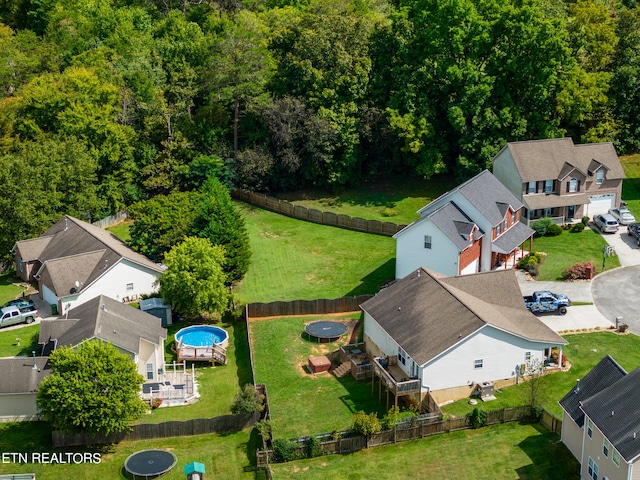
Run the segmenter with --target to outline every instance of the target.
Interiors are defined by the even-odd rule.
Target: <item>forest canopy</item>
[[[492,158],[507,141],[571,136],[576,143],[612,141],[620,154],[640,149],[640,11],[633,1],[576,0],[321,0],[94,0],[0,0],[0,200],[2,237],[0,247],[7,253],[16,239],[38,234],[64,213],[92,221],[152,197],[199,190],[209,177],[217,177],[224,185],[267,191],[312,187],[339,189],[388,171],[429,178],[445,171],[463,180],[490,166]]]

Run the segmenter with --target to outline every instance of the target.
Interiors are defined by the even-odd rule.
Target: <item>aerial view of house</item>
[[[581,463],[581,478],[606,478],[611,480],[636,478],[640,469],[640,367],[628,373],[608,354],[583,378],[578,381],[576,386],[559,402],[563,409],[562,440]]]
[[[567,223],[583,217],[603,213],[620,205],[622,190],[622,182],[625,177],[619,158],[612,143],[608,142],[603,143],[575,145],[571,138],[560,138],[507,143],[493,159],[493,174],[526,206],[522,220],[533,220],[543,217],[551,217],[557,219],[558,223]]]
[[[104,295],[122,302],[133,301],[143,294],[148,294],[157,290],[156,281],[163,271],[161,267],[142,255],[132,250],[119,239],[107,231],[67,215],[37,238],[17,241],[12,251],[15,261],[17,275],[24,281],[37,281],[40,297],[61,314],[92,299],[98,295]]]
[[[361,305],[364,315],[364,336],[367,352],[381,368],[377,368],[393,391],[409,394],[420,403],[428,392],[438,403],[468,397],[477,385],[491,383],[498,387],[515,384],[523,371],[521,366],[534,358],[544,365],[551,357],[552,350],[556,349],[562,358],[562,347],[568,343],[524,307],[521,291],[513,270],[500,270],[456,277],[447,277],[420,267]],[[404,388],[395,388],[401,383]]]
[[[424,267],[451,276],[487,271],[514,259],[524,248],[525,243],[533,237],[534,231],[519,221],[523,203],[515,196],[489,171],[485,170],[452,190],[447,192],[418,211],[420,218],[396,234],[396,278],[402,278],[419,267]],[[527,248],[531,249],[530,242]]]

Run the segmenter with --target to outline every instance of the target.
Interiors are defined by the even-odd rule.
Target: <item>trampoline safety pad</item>
[[[305,327],[305,331],[309,336],[318,340],[318,341],[325,340],[337,339],[347,332],[348,328],[345,324],[335,321],[317,321],[309,323]]]
[[[170,451],[158,449],[150,449],[137,452],[129,456],[124,463],[124,467],[127,472],[132,475],[132,479],[147,479],[154,478],[167,472],[173,468],[177,462],[177,457]]]

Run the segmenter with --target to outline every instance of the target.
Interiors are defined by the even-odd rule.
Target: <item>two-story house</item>
[[[524,242],[532,238],[534,231],[519,221],[523,205],[490,171],[486,170],[466,182],[447,192],[418,211],[420,218],[394,235],[396,242],[396,278],[402,278],[422,266],[446,275],[453,276],[488,271],[515,257],[519,248],[522,252]]]
[[[571,138],[554,139],[516,142],[507,143],[493,159],[493,174],[526,206],[524,222],[550,216],[558,223],[566,223],[600,213],[606,213],[609,209],[619,206],[621,200],[622,182],[625,176],[617,154],[611,143],[575,145]]]
[[[581,464],[580,478],[619,480],[640,478],[640,367],[628,373],[609,356],[605,356],[560,402],[563,409],[562,440]]]

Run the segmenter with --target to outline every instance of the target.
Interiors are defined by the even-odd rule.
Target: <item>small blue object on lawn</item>
[[[197,462],[191,462],[184,467],[184,472],[188,480],[201,480],[204,478],[202,474],[206,473],[204,464]]]

